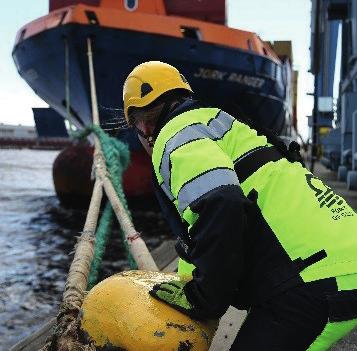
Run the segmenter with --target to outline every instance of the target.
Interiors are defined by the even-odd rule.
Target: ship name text
[[[193,73],[195,78],[208,79],[224,81],[233,82],[248,86],[250,87],[259,89],[265,84],[265,80],[261,78],[232,72],[233,73],[223,71],[205,68],[199,68],[197,72]]]

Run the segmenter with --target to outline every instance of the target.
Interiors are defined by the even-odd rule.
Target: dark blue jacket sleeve
[[[247,229],[246,206],[248,201],[243,194],[240,186],[229,185],[219,187],[207,193],[190,205],[191,210],[200,215],[190,230],[190,235],[192,242],[192,247],[188,253],[191,262],[197,267],[193,273],[193,280],[186,285],[185,292],[189,300],[195,307],[202,318],[217,318],[222,316],[230,304],[242,278],[245,268],[245,234]]]

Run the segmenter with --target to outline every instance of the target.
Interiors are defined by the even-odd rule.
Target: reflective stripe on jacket
[[[152,159],[156,176],[161,187],[170,200],[174,202],[180,214],[189,225],[193,225],[197,216],[191,210],[189,205],[207,192],[223,185],[240,185],[234,169],[234,162],[244,154],[257,147],[269,145],[264,136],[257,136],[256,132],[223,111],[213,108],[202,108],[186,112],[174,118],[161,130],[155,143]]]

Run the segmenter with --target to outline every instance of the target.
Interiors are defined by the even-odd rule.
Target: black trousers
[[[233,351],[304,351],[308,349],[311,344],[322,332],[328,320],[328,306],[324,292],[324,288],[325,282],[318,282],[302,285],[289,290],[274,297],[267,301],[251,307],[247,317],[238,334],[230,350]]]

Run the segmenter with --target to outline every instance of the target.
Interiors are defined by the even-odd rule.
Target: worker
[[[187,262],[185,269],[193,265],[192,279],[163,283],[154,287],[150,294],[195,319],[202,320],[220,318],[230,305],[247,310],[248,314],[230,350],[290,350],[326,350],[357,325],[357,216],[347,202],[301,164],[296,147],[287,148],[271,133],[263,134],[218,108],[203,106],[193,99],[193,92],[187,80],[174,66],[158,61],[150,61],[138,65],[128,76],[123,87],[124,113],[127,123],[135,129],[142,144],[152,158],[155,188],[162,210],[178,240],[176,246],[179,256]],[[191,273],[179,271],[181,275]]]

